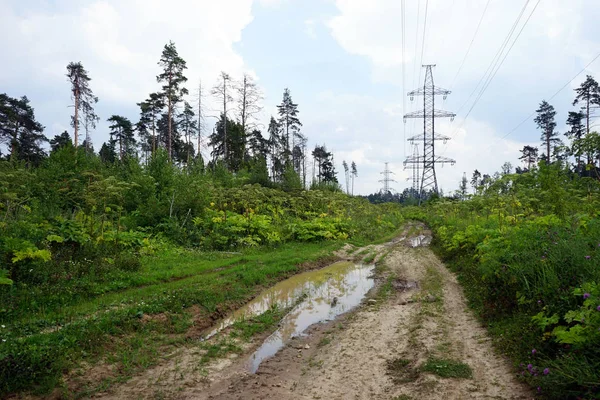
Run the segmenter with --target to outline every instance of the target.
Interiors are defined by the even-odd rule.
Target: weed
[[[443,378],[461,378],[465,379],[472,378],[472,369],[467,364],[449,359],[440,359],[431,357],[427,361],[421,368],[422,371],[432,373]]]
[[[414,367],[414,362],[408,359],[402,358],[398,358],[396,359],[387,361],[387,375],[391,377],[392,381],[396,384],[401,384],[414,381],[418,379],[420,373],[418,369]]]

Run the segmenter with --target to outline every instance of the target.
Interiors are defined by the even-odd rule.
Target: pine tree
[[[225,119],[223,114],[217,123],[212,135],[209,136],[209,145],[213,147],[211,154],[213,157],[213,164],[220,160],[224,163],[230,171],[236,172],[242,169],[244,152],[242,128],[240,123],[227,119],[225,124]]]
[[[538,157],[538,148],[531,146],[527,145],[526,144],[521,151],[522,155],[518,158],[527,164],[527,171],[531,171],[532,166],[533,164],[534,166],[537,161]]]
[[[574,89],[576,92],[576,97],[573,102],[573,105],[583,103],[581,108],[586,119],[586,134],[590,134],[590,123],[591,109],[595,106],[600,106],[600,86],[591,75],[587,75],[585,80],[578,88]]]
[[[268,135],[269,155],[271,162],[271,177],[274,182],[280,181],[279,180],[284,171],[284,163],[282,159],[283,142],[281,134],[281,127],[272,115],[270,121],[268,128]]]
[[[284,91],[282,103],[277,106],[279,117],[280,117],[278,122],[282,129],[285,141],[284,153],[283,155],[286,161],[290,161],[290,159],[294,145],[290,146],[290,133],[292,136],[292,142],[295,142],[295,139],[301,137],[300,128],[302,125],[297,116],[298,114],[298,104],[293,103],[289,89],[287,87]]]
[[[186,101],[184,104],[184,109],[178,118],[178,128],[183,134],[185,138],[185,142],[186,164],[189,165],[192,157],[194,156],[194,147],[192,141],[192,137],[194,137],[197,131],[198,126],[195,117],[195,113],[191,105]]]
[[[89,134],[88,129],[95,128],[96,123],[99,119],[95,113],[93,108],[94,104],[98,102],[98,98],[93,93],[89,84],[91,79],[80,61],[76,63],[72,62],[67,65],[67,76],[71,84],[72,98],[74,102],[74,114],[71,120],[71,125],[74,129],[74,138],[73,142],[75,147],[78,147],[79,126],[82,118],[86,129],[86,134]]]
[[[463,177],[462,178],[459,186],[459,190],[460,196],[462,200],[465,200],[467,195],[467,190],[468,180],[466,174],[467,173],[463,173]]]
[[[211,93],[223,106],[221,118],[227,120],[228,120],[228,105],[234,99],[230,94],[231,89],[230,86],[231,77],[226,73],[222,71],[220,75],[220,83],[213,87]],[[222,124],[223,134],[222,144],[224,145],[222,151],[226,169],[228,166],[227,161],[229,157],[229,150],[228,145],[229,141],[228,136],[228,123]]]
[[[252,77],[248,74],[244,74],[241,81],[236,85],[235,89],[237,93],[238,103],[237,105],[240,123],[242,127],[244,142],[246,145],[249,133],[257,127],[256,117],[262,109],[262,105],[260,104],[263,99],[262,93]]]
[[[565,133],[565,136],[571,140],[570,154],[574,156],[576,160],[577,169],[580,169],[581,155],[582,155],[581,142],[582,138],[584,137],[586,132],[583,123],[583,119],[585,118],[585,114],[582,112],[569,112],[567,122],[567,124],[571,129]]]
[[[478,188],[481,184],[481,173],[476,169],[473,173],[472,178],[470,182],[474,190],[474,194],[476,192]]]
[[[111,131],[110,130],[111,141],[114,147],[118,143],[119,155],[119,160],[122,161],[127,157],[132,156],[135,148],[136,141],[134,135],[134,130],[131,121],[125,117],[114,115],[106,121],[111,123],[110,127]]]
[[[350,176],[349,167],[346,161],[344,159],[342,163],[344,169],[346,185],[346,193],[348,193],[349,195],[350,189],[349,191],[350,181]]]
[[[142,140],[143,146],[149,148],[152,154],[154,154],[157,148],[157,143],[156,134],[158,121],[165,106],[163,96],[159,93],[151,93],[148,99],[142,102],[137,104],[140,108],[140,119],[137,125],[138,134]]]
[[[540,140],[546,145],[547,164],[551,162],[551,144],[560,140],[557,138],[558,134],[554,130],[556,126],[555,118],[556,112],[553,106],[544,100],[540,103],[540,107],[536,110],[538,116],[534,119],[542,133]]]
[[[7,143],[10,149],[10,158],[12,161],[21,160],[27,161],[29,164],[38,165],[46,155],[40,146],[41,142],[48,141],[43,134],[44,127],[35,119],[34,109],[30,105],[28,98],[24,96],[19,99],[10,97],[5,94],[0,94],[0,141]]]
[[[357,167],[355,162],[353,161],[352,160],[351,166],[352,184],[352,194],[353,196],[354,182],[354,178],[358,176],[357,171]]]
[[[114,144],[110,142],[108,143],[104,142],[98,154],[102,162],[107,164],[111,164],[115,162],[117,158],[116,152],[115,149]]]
[[[188,90],[183,85],[188,79],[183,75],[183,71],[187,68],[186,63],[178,54],[174,43],[171,40],[164,48],[158,65],[164,70],[161,74],[157,76],[157,82],[163,83],[161,95],[166,104],[167,110],[167,149],[169,160],[172,161],[173,149],[173,127],[174,111],[183,96],[188,94]]]
[[[73,145],[70,135],[67,131],[65,131],[60,135],[55,135],[54,138],[49,141],[49,143],[51,147],[51,152],[54,152],[64,147],[70,146],[74,146]]]

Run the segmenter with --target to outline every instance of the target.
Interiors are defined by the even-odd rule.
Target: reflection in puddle
[[[431,236],[419,235],[420,236],[410,238],[409,240],[410,242],[410,246],[414,248],[417,247],[424,246],[428,246],[431,242],[432,238]]]
[[[283,302],[276,304],[284,306],[293,304],[303,293],[307,297],[281,320],[279,329],[266,339],[262,345],[250,358],[248,367],[251,372],[255,373],[261,362],[277,353],[291,338],[301,335],[310,325],[320,322],[330,320],[341,314],[350,310],[358,305],[367,293],[374,285],[374,280],[370,276],[374,268],[374,265],[356,265],[346,262],[334,264],[320,270],[309,272],[295,276],[273,287],[270,293],[272,299],[268,301],[278,300]]]

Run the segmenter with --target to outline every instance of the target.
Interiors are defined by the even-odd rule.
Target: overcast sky
[[[412,104],[404,93],[423,84],[422,64],[435,64],[434,77],[436,85],[452,90],[451,96],[436,103],[439,108],[458,113],[455,121],[436,120],[436,131],[452,138],[447,144],[437,143],[437,152],[458,162],[437,169],[439,184],[447,193],[456,189],[464,171],[470,176],[475,168],[492,175],[506,160],[517,166],[519,151],[525,144],[539,145],[539,134],[531,118],[511,134],[506,135],[536,109],[542,99],[548,99],[588,64],[600,51],[600,1],[594,0],[491,0],[484,15],[488,0],[405,0],[405,43],[403,60],[401,0],[7,0],[0,0],[0,42],[4,54],[0,69],[0,91],[15,97],[27,94],[49,138],[69,128],[71,98],[65,74],[69,61],[81,61],[92,78],[91,87],[100,100],[96,109],[103,121],[92,136],[96,150],[108,137],[106,119],[117,113],[137,122],[139,111],[136,105],[159,87],[155,78],[159,73],[158,60],[165,43],[173,39],[181,56],[188,62],[188,87],[193,93],[201,78],[205,87],[213,86],[221,69],[238,78],[244,71],[254,75],[265,94],[265,107],[261,117],[265,126],[281,100],[283,89],[288,87],[299,108],[304,133],[309,139],[309,147],[323,143],[334,152],[338,171],[342,171],[341,160],[355,161],[359,170],[354,192],[365,194],[379,190],[384,163],[388,161],[397,181],[391,186],[400,192],[409,185],[410,170],[403,169],[403,160],[413,151],[405,138],[418,134],[423,122],[410,120],[404,125],[402,115],[418,108],[418,97]],[[573,88],[579,85],[587,73],[600,78],[600,59],[551,100],[557,111],[558,131],[564,132],[567,113],[572,110]],[[477,103],[478,85],[522,11],[523,15],[508,46],[513,48]],[[212,130],[214,119],[206,118],[205,134]],[[473,39],[464,67],[458,71]],[[211,100],[209,95],[204,102],[212,109]],[[473,36],[483,14],[481,26]]]

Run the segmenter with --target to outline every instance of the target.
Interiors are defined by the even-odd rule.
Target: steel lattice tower
[[[397,182],[389,177],[391,176],[389,175],[395,174],[393,172],[389,170],[388,164],[390,163],[386,162],[384,171],[380,173],[385,177],[381,180],[379,182],[383,183],[383,187],[380,191],[385,194],[391,193],[392,189],[393,190],[390,186],[390,182]]]
[[[409,118],[423,118],[423,134],[417,135],[407,139],[412,143],[418,141],[423,143],[423,156],[414,155],[405,159],[404,164],[416,164],[422,166],[422,176],[420,182],[420,187],[418,190],[420,197],[429,189],[438,194],[438,188],[435,165],[447,163],[454,164],[455,160],[445,157],[435,155],[435,141],[442,140],[445,142],[451,138],[435,134],[435,119],[449,117],[453,119],[456,114],[449,112],[435,109],[435,96],[441,95],[445,97],[452,92],[435,86],[433,78],[432,69],[435,65],[423,65],[426,69],[424,84],[422,88],[416,89],[408,93],[411,101],[417,96],[423,96],[423,110],[416,111],[404,115],[404,123]]]
[[[420,188],[419,185],[420,179],[419,175],[421,163],[413,163],[410,168],[412,169],[412,187],[413,196],[417,194]],[[419,159],[419,147],[417,144],[413,144],[413,152],[412,159]],[[406,164],[405,167],[406,169]]]

